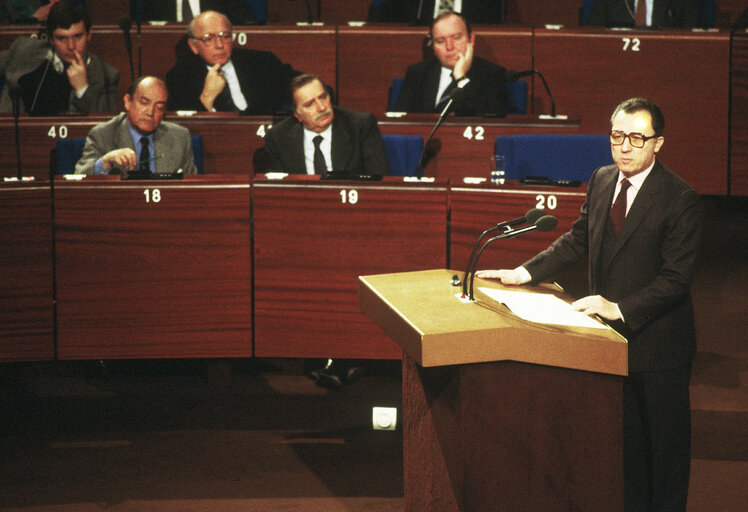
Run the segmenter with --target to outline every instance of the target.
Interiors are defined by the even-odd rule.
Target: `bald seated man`
[[[190,134],[186,128],[163,120],[165,115],[168,96],[166,85],[160,78],[145,75],[131,85],[124,97],[125,111],[111,119],[94,127],[88,135],[81,157],[75,167],[75,174],[106,174],[134,170],[158,173],[172,173],[180,170],[186,174],[196,174]]]
[[[232,47],[232,24],[224,14],[214,11],[205,11],[188,24],[188,44],[192,54],[179,60],[167,73],[166,82],[170,95],[169,110],[220,111],[238,112],[245,115],[272,115],[289,103],[287,91],[291,79],[300,73],[287,64],[283,64],[272,52]]]

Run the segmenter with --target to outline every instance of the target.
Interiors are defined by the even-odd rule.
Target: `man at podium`
[[[633,98],[620,103],[611,117],[610,143],[614,164],[597,169],[590,180],[585,204],[577,221],[547,249],[516,269],[487,270],[476,273],[478,277],[500,279],[503,284],[516,285],[539,282],[550,277],[585,254],[589,254],[589,295],[574,302],[575,309],[602,317],[628,339],[629,376],[624,379],[623,399],[624,465],[624,507],[626,511],[685,511],[690,467],[690,418],[689,385],[692,361],[696,351],[694,316],[690,293],[701,229],[701,209],[697,192],[656,158],[664,143],[664,117],[659,108],[647,99]]]

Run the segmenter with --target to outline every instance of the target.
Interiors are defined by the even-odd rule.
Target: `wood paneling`
[[[0,183],[0,285],[0,361],[17,360],[50,360],[54,358],[53,306],[52,196],[49,182]]]
[[[447,188],[444,182],[431,184],[405,183],[396,178],[385,178],[384,183],[318,181],[318,177],[290,176],[283,181],[255,180],[253,195],[254,227],[255,351],[257,356],[298,357],[400,358],[400,349],[359,310],[357,299],[358,275],[445,267]]]
[[[181,181],[121,181],[115,177],[88,177],[82,182],[57,181],[55,189],[58,354],[60,359],[102,358],[225,357],[250,356],[252,351],[251,253],[250,232],[250,185],[248,176],[190,176]]]

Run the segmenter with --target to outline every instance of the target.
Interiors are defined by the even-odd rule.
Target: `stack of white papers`
[[[551,294],[543,294],[520,291],[514,291],[485,288],[478,288],[481,292],[500,303],[504,304],[516,315],[523,319],[538,323],[552,324],[581,327],[604,329],[609,327],[585,314],[573,309],[570,304]]]

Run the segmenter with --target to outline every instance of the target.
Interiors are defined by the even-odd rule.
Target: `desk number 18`
[[[144,192],[146,204],[151,202],[156,203],[160,202],[161,198],[160,189],[145,189]]]

